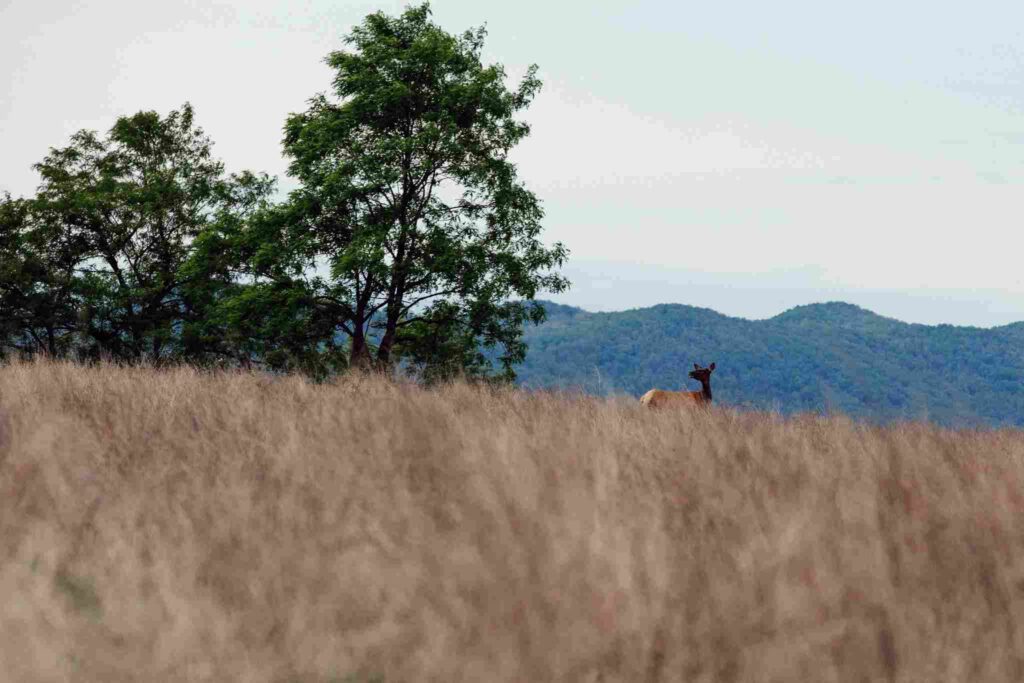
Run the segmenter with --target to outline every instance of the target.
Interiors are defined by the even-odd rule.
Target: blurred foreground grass
[[[0,366],[0,679],[15,681],[359,681],[921,681],[1022,680],[1024,673],[1024,432],[953,431],[916,423],[880,428],[837,417],[782,417],[731,411],[650,412],[629,401],[452,386],[434,391],[362,377],[317,387],[295,378],[38,363]]]

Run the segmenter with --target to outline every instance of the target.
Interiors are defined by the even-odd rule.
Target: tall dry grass
[[[24,364],[0,368],[0,678],[13,681],[842,681],[1020,680],[1024,673],[1024,434],[1018,431],[955,432],[918,423],[880,429],[841,418],[792,418],[729,411],[650,412],[632,402],[455,387],[434,391],[365,379],[324,386],[254,375]]]

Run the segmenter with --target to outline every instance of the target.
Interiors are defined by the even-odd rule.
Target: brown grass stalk
[[[1024,672],[1024,433],[1012,430],[953,431],[917,422],[878,428],[840,417],[786,417],[729,410],[648,411],[631,401],[454,386],[433,390],[363,378],[322,385],[260,375],[36,363],[0,366],[0,678],[13,681],[779,681],[914,681],[1021,680]]]

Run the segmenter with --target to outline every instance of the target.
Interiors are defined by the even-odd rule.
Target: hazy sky
[[[435,0],[434,19],[451,32],[488,24],[487,60],[502,62],[514,78],[538,62],[545,87],[527,114],[535,133],[515,152],[522,176],[545,202],[547,240],[562,240],[572,249],[574,290],[558,300],[604,311],[672,302],[711,307],[731,315],[766,317],[798,304],[839,298],[911,322],[995,325],[1024,319],[1024,190],[1024,4],[1019,0],[919,0],[687,2],[678,0],[628,2]],[[307,98],[329,87],[330,72],[322,61],[353,25],[375,9],[397,14],[408,2],[292,0],[0,0],[0,190],[29,195],[38,181],[30,166],[80,128],[107,130],[118,116],[149,108],[165,113],[189,100],[230,170],[253,169],[279,176],[283,190],[293,187],[279,150],[285,115],[304,109]]]

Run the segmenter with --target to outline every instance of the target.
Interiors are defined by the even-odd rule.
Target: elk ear
[[[716,366],[717,365],[713,362],[712,362],[709,367],[709,370],[714,371]]]
[[[695,370],[700,370],[700,368],[699,364],[695,363],[694,362],[694,366]]]

